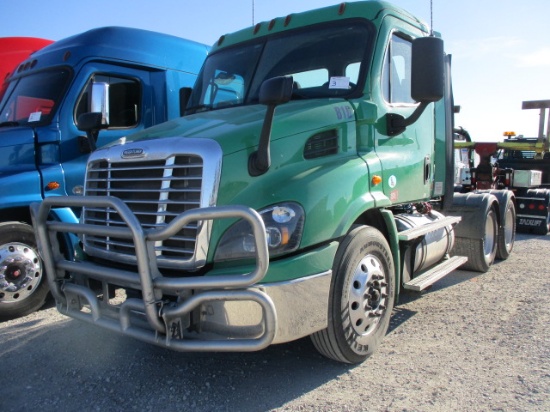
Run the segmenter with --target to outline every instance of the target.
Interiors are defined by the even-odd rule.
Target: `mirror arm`
[[[403,133],[407,127],[417,121],[422,114],[425,110],[430,102],[422,102],[408,118],[405,118],[401,115],[393,113],[388,113],[386,116],[386,124],[387,132],[388,136],[394,136]]]
[[[250,176],[258,176],[267,172],[271,166],[270,150],[271,130],[276,106],[290,101],[294,84],[292,76],[281,76],[266,80],[260,88],[259,102],[267,107],[258,145],[258,149],[249,156],[248,165],[248,171]]]
[[[248,167],[250,176],[257,176],[266,172],[269,168],[271,164],[270,153],[270,149],[271,129],[276,105],[268,105],[267,108],[266,114],[262,128],[258,148],[249,158]]]

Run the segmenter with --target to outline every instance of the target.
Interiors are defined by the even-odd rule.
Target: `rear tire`
[[[462,265],[461,269],[471,270],[479,272],[487,272],[493,263],[497,253],[498,233],[498,227],[497,216],[494,207],[489,207],[485,217],[485,226],[484,235],[482,239],[474,238],[466,238],[456,237],[453,252],[454,255],[468,256],[468,262]]]
[[[508,198],[506,204],[503,215],[501,217],[502,223],[499,228],[498,237],[496,258],[503,261],[509,257],[513,249],[516,231],[516,214],[515,205],[512,199]]]
[[[353,364],[362,362],[374,353],[387,332],[394,302],[394,270],[391,250],[384,236],[373,227],[361,226],[356,228],[345,237],[338,250],[333,267],[333,279],[329,304],[329,313],[328,328],[315,333],[311,337],[314,345],[321,354],[336,361]]]
[[[38,255],[35,236],[32,227],[27,224],[18,222],[0,223],[0,319],[5,320],[23,316],[35,311],[44,305],[49,289],[44,275],[42,262]]]

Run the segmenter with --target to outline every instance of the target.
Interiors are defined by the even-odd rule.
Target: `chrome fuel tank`
[[[454,244],[454,232],[452,226],[448,226],[428,233],[417,242],[412,242],[410,247],[416,246],[416,251],[411,254],[414,256],[413,267],[413,272],[417,273],[432,266],[440,261],[445,255],[449,253]],[[396,226],[399,232],[409,229],[420,227],[445,217],[442,214],[433,210],[426,214],[421,214],[417,212],[400,214],[395,215]]]

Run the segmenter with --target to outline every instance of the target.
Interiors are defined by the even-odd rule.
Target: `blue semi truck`
[[[7,82],[7,87],[0,103],[0,228],[0,319],[7,319],[27,314],[43,306],[48,293],[42,262],[38,255],[29,212],[29,204],[50,197],[81,193],[88,154],[95,148],[132,133],[181,115],[180,94],[194,84],[196,77],[209,50],[206,45],[173,36],[138,29],[118,27],[105,27],[95,29],[55,42],[33,54],[16,68]],[[95,107],[103,107],[101,133],[84,133],[78,120],[81,114],[92,112]],[[53,210],[53,218],[65,221],[78,221],[78,210],[66,209]],[[67,253],[72,253],[71,241],[63,245]]]

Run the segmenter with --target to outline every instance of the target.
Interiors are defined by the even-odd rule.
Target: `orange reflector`
[[[49,182],[46,187],[49,190],[54,190],[59,188],[60,186],[61,185],[57,182]]]
[[[377,185],[381,183],[382,182],[382,178],[380,176],[376,175],[373,176],[371,181],[373,185]]]
[[[287,245],[289,241],[290,237],[289,235],[289,231],[287,227],[282,227],[281,230],[281,245]]]

